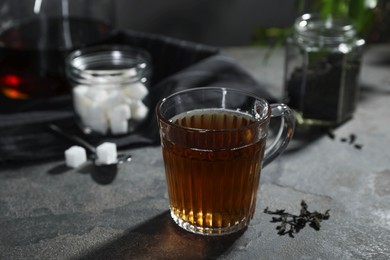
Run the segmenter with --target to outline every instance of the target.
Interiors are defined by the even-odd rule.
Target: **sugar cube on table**
[[[67,166],[69,167],[76,168],[78,167],[87,161],[86,151],[83,147],[79,146],[73,146],[65,150],[65,161]]]
[[[103,164],[112,164],[117,162],[117,148],[115,143],[107,142],[105,142],[100,145],[96,147],[97,161],[98,163]]]

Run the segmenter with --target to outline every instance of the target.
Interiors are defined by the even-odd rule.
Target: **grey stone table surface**
[[[133,159],[131,163],[120,166],[117,172],[97,173],[88,166],[75,170],[65,169],[63,160],[29,165],[8,166],[0,168],[0,259],[390,259],[390,111],[390,45],[368,46],[365,53],[361,76],[361,97],[354,118],[333,131],[335,138],[324,135],[310,141],[301,146],[292,146],[278,159],[263,169],[256,212],[249,226],[244,232],[217,238],[194,235],[180,229],[170,219],[164,169],[160,146],[132,149]],[[267,63],[262,62],[265,48],[229,48],[225,50],[261,83],[267,86],[273,94],[280,95],[283,81],[283,50],[276,50]],[[276,223],[270,222],[272,216],[264,213],[264,208],[283,209],[298,215],[301,200],[306,200],[310,210],[324,211],[330,208],[330,218],[321,223],[321,229],[317,231],[307,226],[293,237],[277,235]],[[347,138],[352,134],[356,135],[356,143],[363,145],[361,150],[340,139]]]

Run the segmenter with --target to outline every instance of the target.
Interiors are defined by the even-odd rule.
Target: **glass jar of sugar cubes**
[[[124,45],[99,45],[73,51],[67,58],[66,63],[66,71],[67,77],[73,87],[73,104],[77,122],[85,134],[114,135],[120,135],[132,132],[147,116],[149,109],[145,101],[149,91],[148,87],[151,73],[151,66],[150,55],[144,50]]]

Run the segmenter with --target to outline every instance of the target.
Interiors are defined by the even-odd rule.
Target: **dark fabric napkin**
[[[49,123],[54,123],[69,132],[81,136],[96,146],[105,141],[116,142],[118,149],[160,144],[159,135],[154,110],[155,106],[160,99],[170,94],[180,90],[196,87],[209,86],[216,86],[238,88],[256,93],[270,101],[274,101],[265,88],[256,81],[230,57],[217,48],[158,35],[123,30],[115,33],[106,43],[125,44],[142,48],[149,52],[152,58],[153,72],[149,95],[147,101],[150,108],[147,118],[133,133],[127,135],[115,137],[106,137],[86,136],[80,131],[75,122],[73,116],[71,94],[67,95],[39,100],[12,100],[0,97],[0,164],[8,163],[27,162],[59,158],[64,155],[64,150],[70,147],[72,143],[53,134],[47,127]]]

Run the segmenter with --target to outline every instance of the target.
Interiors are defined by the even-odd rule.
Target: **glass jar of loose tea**
[[[67,58],[66,63],[66,71],[67,77],[73,88],[73,101],[76,121],[85,134],[112,135],[120,135],[129,133],[134,131],[139,124],[145,120],[150,110],[147,99],[149,92],[150,77],[152,69],[151,64],[151,58],[148,52],[141,49],[125,45],[97,45],[73,51]]]
[[[315,14],[305,14],[297,19],[294,25],[294,34],[288,40],[286,46],[285,79],[284,95],[286,103],[295,110],[298,124],[307,125],[335,126],[351,118],[355,110],[358,97],[358,78],[361,65],[362,52],[364,40],[358,38],[356,31],[350,20],[346,18],[336,18],[330,17],[325,19]]]

